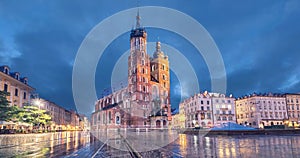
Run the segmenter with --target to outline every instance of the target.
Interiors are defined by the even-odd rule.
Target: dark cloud
[[[197,20],[209,31],[216,42],[224,59],[228,80],[228,92],[238,96],[253,92],[300,92],[300,66],[299,61],[300,39],[299,2],[295,0],[287,1],[268,1],[218,2],[214,1],[202,2],[195,0],[188,3],[184,1],[161,1],[157,2],[143,1],[140,5],[152,5],[163,6],[177,9],[188,14]],[[0,1],[0,65],[9,64],[13,70],[21,72],[22,76],[27,76],[31,85],[36,88],[40,96],[53,101],[67,108],[75,108],[72,93],[72,66],[77,50],[85,36],[95,25],[116,12],[136,6],[136,1],[120,2],[122,1],[91,1],[87,3],[83,1],[78,0],[74,1],[32,1],[28,2],[12,1]],[[154,41],[159,37],[161,41],[173,46],[184,54],[193,65],[198,77],[201,90],[210,90],[210,79],[207,67],[195,48],[187,41],[176,34],[162,30],[148,29],[149,40]],[[122,53],[129,49],[129,35],[125,34],[112,43],[107,49],[99,63],[96,75],[96,84],[99,96],[102,90],[110,85],[110,75],[114,64]],[[174,97],[174,107],[177,107],[179,96]],[[178,81],[174,78],[171,87],[175,88]]]

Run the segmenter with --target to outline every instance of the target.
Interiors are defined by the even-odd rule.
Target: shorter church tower
[[[157,106],[152,109],[156,109],[156,114],[154,115],[166,116],[168,117],[168,121],[171,121],[171,115],[170,94],[170,76],[169,63],[168,56],[164,54],[161,50],[161,46],[159,40],[156,44],[156,50],[153,55],[153,57],[151,61],[151,81],[158,84],[157,85],[159,90],[158,95],[159,93],[158,98],[151,98],[157,103],[160,103],[158,108],[156,103],[156,105]],[[155,86],[153,83],[152,88],[153,90]]]

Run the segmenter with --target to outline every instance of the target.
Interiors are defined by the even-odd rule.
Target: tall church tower
[[[147,118],[150,114],[149,109],[149,105],[150,97],[149,93],[150,89],[150,59],[147,53],[147,48],[146,50],[147,42],[147,34],[145,28],[140,26],[140,17],[138,12],[136,19],[136,27],[131,30],[130,39],[130,55],[128,58],[128,90],[131,95],[131,113],[132,119],[131,126],[143,126],[148,125]]]
[[[171,121],[171,114],[170,95],[170,78],[169,63],[168,56],[163,53],[163,51],[161,51],[161,47],[160,42],[156,42],[156,50],[153,55],[153,57],[151,61],[151,79],[152,81],[157,83],[159,91],[159,96],[157,99],[159,99],[160,107],[156,107],[152,109],[159,109],[158,114],[161,115],[167,115],[168,119],[168,121]],[[152,99],[156,100],[156,98]]]

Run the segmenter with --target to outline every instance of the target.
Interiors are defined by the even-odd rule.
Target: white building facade
[[[196,94],[195,95],[191,97],[184,100],[180,105],[183,107],[185,116],[185,127],[188,128],[200,127],[205,128],[209,128],[222,123],[231,122],[236,122],[235,111],[234,100],[236,100],[232,97],[228,97],[223,94],[217,93],[211,93],[206,92],[202,93]]]
[[[213,113],[213,117],[214,125],[219,125],[224,123],[231,122],[236,123],[235,104],[235,98],[232,97],[232,95],[228,96],[224,95],[226,94],[216,93],[210,93],[210,96],[212,101]]]

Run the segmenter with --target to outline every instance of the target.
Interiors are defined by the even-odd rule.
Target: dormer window
[[[7,74],[9,74],[9,70],[6,66],[4,69],[4,73]]]
[[[28,84],[28,80],[26,76],[24,79],[23,77],[23,82],[24,84]]]
[[[19,80],[19,74],[16,74],[15,77],[15,79]]]

